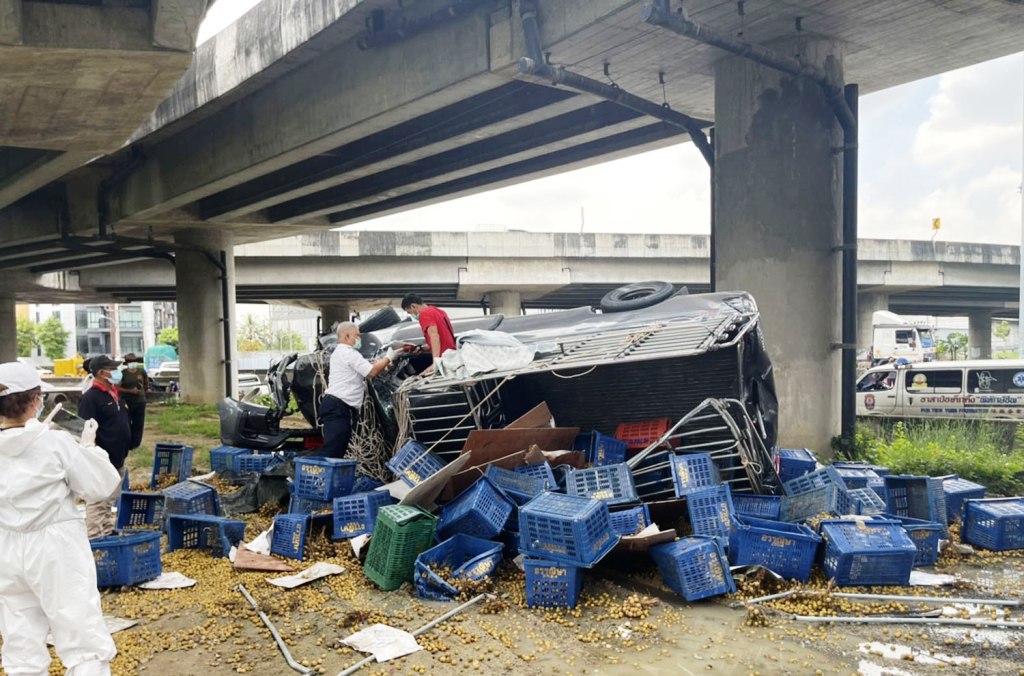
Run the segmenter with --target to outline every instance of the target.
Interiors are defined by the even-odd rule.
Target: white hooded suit
[[[0,631],[3,637],[2,667],[9,675],[47,675],[50,659],[45,640],[51,630],[55,647],[68,673],[74,676],[97,676],[109,674],[109,663],[117,652],[103,621],[94,561],[81,514],[75,509],[75,496],[90,502],[102,501],[114,492],[121,478],[102,449],[81,446],[67,432],[54,430],[32,419],[23,427],[0,431]]]

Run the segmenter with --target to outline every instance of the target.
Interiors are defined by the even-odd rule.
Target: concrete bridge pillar
[[[858,340],[857,344],[858,352],[873,346],[873,313],[877,311],[885,311],[889,309],[889,294],[882,292],[866,292],[858,294]]]
[[[714,201],[717,247],[716,283],[719,290],[747,290],[758,302],[765,339],[773,362],[780,412],[779,445],[827,452],[840,424],[840,351],[832,347],[840,339],[841,257],[835,250],[841,234],[841,155],[833,150],[842,143],[842,132],[820,87],[810,81],[791,77],[743,58],[730,56],[715,64],[716,187]],[[776,43],[772,48],[789,55],[799,52],[806,61],[841,72],[842,58],[838,43],[818,38]]]
[[[176,253],[176,292],[178,315],[181,398],[188,403],[215,403],[230,392],[234,397],[238,372],[235,321],[235,271],[232,234],[220,231],[195,229],[178,232],[174,241],[179,247]],[[226,309],[220,264],[222,251],[224,256],[227,287]],[[228,334],[225,345],[225,330]],[[225,327],[225,308],[227,323]]]
[[[488,304],[493,314],[503,314],[507,316],[515,316],[522,315],[522,300],[520,291],[507,290],[489,292],[486,296]]]
[[[339,304],[321,305],[319,309],[321,316],[321,327],[323,332],[329,332],[335,324],[341,322],[349,320],[353,314],[352,309],[349,305]]]
[[[992,325],[993,317],[991,311],[979,310],[970,313],[968,317],[969,322],[968,329],[968,343],[970,359],[990,359],[992,355]]]
[[[0,363],[15,361],[18,355],[17,348],[17,333],[16,302],[13,296],[8,294],[0,294]]]

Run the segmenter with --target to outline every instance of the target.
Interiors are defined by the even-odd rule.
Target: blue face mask
[[[362,349],[362,343],[361,338],[357,338],[356,342],[353,345],[354,349],[358,351]]]
[[[113,385],[117,385],[122,382],[123,374],[120,370],[116,370],[111,373],[110,381]]]

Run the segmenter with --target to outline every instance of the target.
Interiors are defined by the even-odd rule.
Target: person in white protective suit
[[[41,390],[47,389],[32,366],[13,362],[0,364],[0,574],[0,634],[2,638],[2,667],[8,675],[47,675],[51,661],[45,638],[51,632],[56,651],[71,676],[108,676],[117,649],[103,620],[94,561],[83,518],[74,505],[76,496],[90,502],[102,500],[113,492],[121,478],[102,449],[94,446],[96,423],[88,421],[79,444],[69,433],[53,429],[37,418],[43,407]]]

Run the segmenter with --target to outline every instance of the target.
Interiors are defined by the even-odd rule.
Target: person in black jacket
[[[127,406],[118,394],[117,387],[121,380],[120,362],[105,356],[93,357],[89,362],[89,369],[93,376],[92,386],[81,396],[78,408],[79,417],[86,420],[93,419],[97,422],[96,444],[106,452],[112,465],[121,475],[122,481],[126,473],[125,461],[132,442],[131,419]],[[115,526],[112,510],[120,495],[122,483],[120,481],[117,488],[111,496],[103,501],[86,504],[86,525],[89,538],[102,537],[113,533]]]

